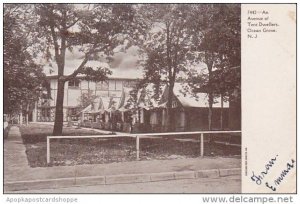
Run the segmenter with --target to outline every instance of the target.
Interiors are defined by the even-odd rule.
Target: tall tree
[[[45,81],[45,76],[41,67],[34,62],[32,52],[29,51],[32,44],[28,38],[32,31],[23,26],[23,20],[28,17],[23,11],[28,9],[28,7],[23,5],[6,4],[4,7],[4,54],[4,112],[11,115],[20,114],[21,123],[23,119],[23,112],[26,116],[26,121],[28,124],[28,113],[33,109],[32,105],[38,100],[42,90],[42,85]]]
[[[208,93],[209,110],[208,117],[208,127],[210,131],[212,128],[212,109],[214,101],[214,95],[221,95],[222,103],[224,95],[228,95],[232,94],[234,90],[240,86],[240,74],[239,69],[232,69],[232,67],[240,67],[240,57],[241,53],[240,40],[240,4],[198,4],[200,5],[195,5],[191,8],[190,19],[188,22],[189,29],[193,43],[193,50],[197,61],[205,64],[207,69],[206,73],[200,76],[195,74],[195,72],[190,72],[190,85],[194,87],[194,92],[204,92]]]
[[[54,50],[54,59],[57,65],[58,71],[58,85],[54,128],[53,135],[59,135],[62,133],[63,119],[64,83],[73,79],[79,74],[85,75],[95,81],[105,80],[110,72],[108,69],[100,67],[93,69],[90,67],[86,67],[86,63],[90,60],[98,60],[100,55],[108,56],[113,54],[115,48],[123,43],[124,39],[123,35],[128,31],[128,27],[133,17],[133,10],[130,5],[96,4],[79,5],[67,4],[36,4],[35,11],[38,16],[38,21],[40,28],[40,37],[46,40],[48,46],[46,51],[51,58],[51,50]],[[71,75],[64,75],[66,52],[71,50],[76,49],[82,52],[83,58],[81,63]]]
[[[141,16],[141,20],[144,25],[142,31],[140,40],[138,44],[142,51],[141,53],[146,58],[142,63],[145,71],[143,83],[151,83],[155,84],[156,90],[154,91],[158,92],[162,85],[167,85],[169,90],[167,104],[167,128],[169,131],[172,129],[171,114],[174,84],[177,78],[178,73],[185,70],[190,52],[191,43],[192,43],[188,35],[186,24],[189,11],[188,5],[176,4],[169,4],[159,5],[144,5],[140,7],[138,12]]]

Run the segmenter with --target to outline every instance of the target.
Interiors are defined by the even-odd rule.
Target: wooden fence
[[[192,132],[173,132],[153,133],[146,133],[132,134],[104,135],[97,135],[77,136],[47,136],[47,164],[51,163],[50,162],[50,140],[53,139],[68,139],[89,138],[105,138],[126,137],[131,137],[136,139],[136,159],[139,160],[140,156],[139,157],[140,149],[140,138],[152,136],[168,136],[189,135],[200,135],[199,139],[200,141],[200,146],[199,148],[200,152],[200,156],[203,157],[204,155],[204,134],[222,134],[237,133],[241,133],[241,131],[194,131]],[[234,135],[237,136],[241,136],[239,135]]]

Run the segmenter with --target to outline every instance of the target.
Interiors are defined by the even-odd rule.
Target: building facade
[[[168,130],[177,131],[194,131],[207,130],[209,129],[208,118],[209,110],[208,97],[208,93],[200,93],[194,94],[184,91],[183,87],[187,87],[187,84],[179,83],[175,83],[172,96],[171,109],[169,113],[172,120],[171,127],[168,127],[167,116],[167,104],[169,92],[169,88],[165,86],[157,102],[150,102],[155,105],[152,109],[143,105],[141,107],[138,114],[139,122],[145,130],[153,132],[164,132]],[[212,110],[213,113],[211,123],[212,130],[219,130],[228,129],[229,111],[229,104],[228,100],[222,100],[220,96],[214,96],[214,102]],[[153,98],[153,96],[149,96],[148,98]],[[139,129],[134,131],[140,131]],[[148,90],[147,92],[151,94]]]
[[[77,120],[78,113],[82,108],[82,95],[92,95],[96,97],[121,97],[123,88],[126,87],[133,87],[136,83],[136,79],[124,78],[110,78],[106,81],[94,82],[85,80],[80,76],[72,80],[65,83],[64,96],[64,103],[63,107],[64,115],[64,121]],[[53,122],[55,118],[55,111],[57,91],[57,76],[48,76],[47,78],[49,83],[47,89],[49,93],[47,97],[42,97],[35,105],[35,107],[32,113],[32,122]]]

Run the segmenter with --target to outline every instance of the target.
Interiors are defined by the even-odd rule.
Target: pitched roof
[[[91,103],[90,105],[89,105],[81,111],[79,112],[82,113],[87,113],[91,111],[92,107]]]
[[[130,98],[130,93],[133,89],[134,88],[124,87],[123,86],[122,97],[121,95],[120,105],[118,109],[120,111],[126,111],[132,108],[133,108],[129,101],[131,97]],[[129,104],[129,108],[128,106]]]
[[[206,93],[197,93],[195,94],[191,93],[191,87],[186,83],[175,83],[174,86],[173,92],[183,107],[202,107],[207,108],[209,107],[208,100],[208,94]],[[215,97],[213,107],[221,107],[221,98],[219,97]],[[229,103],[224,101],[223,103],[223,107],[226,108],[230,107],[229,106]]]
[[[152,84],[149,84],[141,90],[139,91],[138,96],[138,106],[141,108],[149,109],[154,108],[159,106],[159,102],[163,92],[164,91],[160,91],[158,94],[157,99],[155,96],[155,85],[151,83]],[[164,86],[160,89],[164,90],[166,86]]]

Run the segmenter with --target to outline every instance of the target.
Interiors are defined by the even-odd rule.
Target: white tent
[[[174,84],[174,88],[173,90],[174,94],[182,105],[184,107],[190,107],[203,108],[207,108],[209,107],[208,98],[208,94],[206,93],[199,93],[195,94],[191,93],[191,88],[185,83],[176,83]],[[221,97],[215,97],[213,107],[216,108],[220,108],[221,106]],[[228,101],[224,101],[223,103],[223,107],[225,108],[229,108],[229,103]]]
[[[164,91],[166,87],[165,85],[161,87],[160,86],[160,91],[159,91],[157,99],[155,97],[155,85],[151,83],[152,84],[148,84],[146,87],[139,91],[138,96],[138,107],[143,108],[147,110],[158,107],[159,106],[159,102],[163,93],[163,89]]]
[[[120,105],[118,109],[118,111],[123,112],[127,111],[133,108],[133,103],[132,105],[129,101],[131,97],[130,96],[130,92],[134,89],[130,88],[124,87],[122,93],[122,95],[120,101]]]

